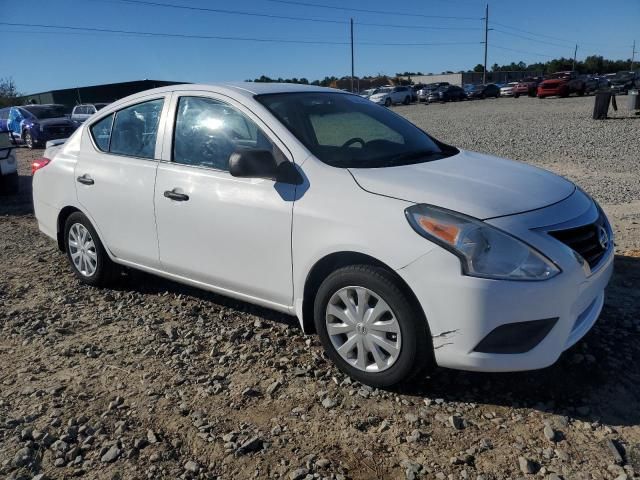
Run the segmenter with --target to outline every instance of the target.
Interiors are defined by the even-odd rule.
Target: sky
[[[55,89],[145,79],[208,83],[222,81],[241,81],[266,75],[271,77],[321,79],[327,76],[347,76],[351,68],[349,20],[354,19],[354,39],[355,74],[359,76],[414,71],[437,73],[470,69],[483,61],[484,13],[486,0],[407,0],[403,2],[343,0],[31,0],[0,0],[0,30],[6,38],[4,62],[0,77],[12,77],[21,93],[34,93]],[[572,57],[577,42],[579,60],[594,53],[609,58],[631,58],[633,40],[640,51],[640,0],[616,0],[616,4],[595,0],[541,2],[537,0],[491,0],[489,6],[488,65],[522,61],[531,63],[561,56]],[[161,35],[136,35],[122,32],[143,32]]]

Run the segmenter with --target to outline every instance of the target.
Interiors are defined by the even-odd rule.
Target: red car
[[[531,78],[526,78],[518,82],[513,88],[513,97],[517,98],[521,95],[527,95],[531,97],[535,97],[536,95],[538,85],[541,81],[541,78],[535,77]]]
[[[575,93],[580,96],[584,95],[586,87],[584,81],[578,77],[577,71],[569,71],[565,72],[558,72],[549,76],[538,85],[537,92],[538,99],[553,96],[568,97],[571,93]]]

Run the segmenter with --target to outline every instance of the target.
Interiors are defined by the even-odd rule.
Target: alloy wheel
[[[342,359],[353,367],[366,372],[380,372],[388,369],[394,364],[400,355],[402,338],[399,324],[393,312],[387,303],[376,293],[364,287],[358,286],[349,286],[336,291],[331,297],[327,305],[325,319],[328,336],[333,346]]]
[[[70,228],[68,236],[68,246],[71,259],[77,271],[86,277],[91,277],[97,271],[97,253],[95,244],[90,232],[82,223],[75,223]]]

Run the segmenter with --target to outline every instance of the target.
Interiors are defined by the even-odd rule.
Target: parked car
[[[610,82],[612,93],[617,94],[622,94],[626,95],[630,89],[635,88],[636,84],[636,80],[640,79],[640,75],[634,71],[620,71],[622,72],[617,72],[614,76],[610,78]]]
[[[500,90],[498,86],[494,84],[481,84],[477,85],[473,85],[466,93],[466,94],[469,99],[482,99],[491,97],[498,98],[500,95]]]
[[[16,144],[11,134],[6,128],[6,121],[3,128],[0,124],[0,195],[12,195],[18,193],[19,189],[19,178],[17,170],[17,162],[14,150]],[[0,117],[3,113],[3,108],[0,112]]]
[[[51,140],[69,137],[75,130],[77,126],[69,117],[66,109],[63,105],[53,104],[44,104],[42,105],[30,105],[18,107],[10,107],[8,115],[7,126],[14,136],[28,147],[32,148],[43,147],[47,140]]]
[[[539,84],[537,91],[538,98],[544,98],[552,96],[568,97],[570,94],[575,93],[579,96],[583,96],[586,90],[584,80],[574,71],[567,71],[563,72],[558,72],[549,76]]]
[[[591,75],[584,75],[580,78],[584,81],[585,89],[585,94],[595,93],[596,91],[608,88],[610,87],[609,81],[605,78]]]
[[[439,88],[431,92],[428,97],[428,103],[436,102],[440,102],[457,101],[466,99],[466,95],[464,91],[461,87],[453,85],[447,85]]]
[[[71,120],[75,122],[81,123],[83,122],[98,111],[108,105],[108,103],[95,103],[91,104],[86,104],[76,105],[73,109],[71,115]]]
[[[419,89],[414,85],[410,85],[408,86],[411,96],[411,102],[417,102],[418,100],[417,90]]]
[[[378,91],[378,88],[370,88],[372,89],[368,89],[361,91],[359,95],[364,98],[368,98],[367,99],[372,95]]]
[[[115,280],[119,265],[141,270],[297,316],[304,332],[317,332],[329,358],[348,375],[365,384],[381,387],[404,382],[435,366],[482,371],[513,371],[544,368],[589,332],[602,310],[605,288],[612,273],[614,253],[612,228],[597,203],[568,180],[530,165],[457,149],[432,138],[407,120],[356,95],[314,86],[259,83],[213,85],[176,85],[139,93],[111,104],[82,125],[63,145],[47,150],[33,177],[33,201],[38,227],[64,250],[74,275],[86,285],[103,286]]]
[[[387,106],[388,107],[392,105],[401,103],[405,105],[411,103],[411,94],[408,86],[388,86],[379,88],[376,93],[370,96],[369,100],[375,103]]]
[[[436,82],[438,83],[433,83],[421,86],[423,87],[418,90],[418,102],[427,102],[428,100],[429,94],[441,87],[449,85],[449,82]]]
[[[517,82],[510,82],[500,88],[500,96],[511,97],[515,96],[514,87],[519,83]]]
[[[517,98],[522,95],[526,95],[530,97],[535,97],[536,95],[538,85],[541,81],[541,79],[537,77],[531,77],[520,80],[513,88],[513,97]]]

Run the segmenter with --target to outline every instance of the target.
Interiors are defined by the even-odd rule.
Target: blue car
[[[0,110],[0,115],[3,124],[6,120],[6,128],[12,132],[15,138],[20,140],[30,148],[44,147],[47,141],[67,138],[74,132],[77,126],[67,115],[65,106],[56,104],[48,104],[46,105],[30,105],[18,107],[11,107]]]

